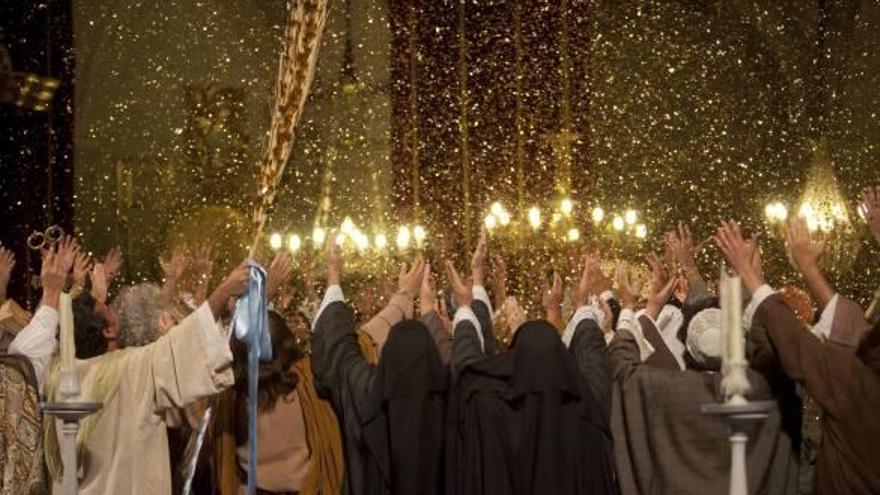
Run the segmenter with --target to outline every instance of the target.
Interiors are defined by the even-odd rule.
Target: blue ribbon
[[[248,460],[247,495],[254,495],[256,491],[256,459],[257,437],[256,427],[258,382],[260,361],[267,362],[272,360],[272,350],[268,322],[266,294],[266,271],[252,259],[247,262],[250,272],[247,291],[237,300],[234,317],[234,337],[247,346],[248,360]]]

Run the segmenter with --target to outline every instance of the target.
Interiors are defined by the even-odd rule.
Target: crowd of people
[[[332,234],[325,248],[323,283],[307,268],[296,275],[305,281],[301,298],[292,291],[293,259],[281,252],[266,266],[272,358],[259,367],[255,462],[249,462],[245,347],[229,337],[234,301],[247,290],[250,270],[243,262],[213,287],[211,250],[176,245],[161,263],[164,281],[117,288],[113,283],[124,263],[119,249],[93,260],[72,236],[65,236],[43,250],[40,280],[42,299],[24,328],[7,329],[0,358],[0,494],[59,492],[62,471],[57,420],[40,412],[39,402],[59,400],[59,302],[64,291],[72,296],[77,375],[83,399],[102,403],[100,411],[82,420],[77,442],[80,494],[152,494],[179,493],[242,494],[250,466],[255,465],[257,494],[720,494],[728,491],[731,456],[727,429],[719,419],[701,413],[701,405],[722,402],[722,313],[716,293],[697,268],[695,243],[686,224],[663,236],[664,254],[647,254],[650,278],[642,282],[624,260],[611,275],[601,271],[601,252],[586,252],[574,276],[554,272],[542,285],[542,314],[527,315],[524,303],[506,295],[503,262],[490,272],[490,240],[482,232],[465,275],[451,261],[416,259],[402,267],[396,282],[381,298],[366,297],[346,287],[343,255]],[[713,243],[743,286],[749,400],[772,401],[773,409],[749,436],[746,467],[750,494],[880,494],[880,318],[877,300],[868,311],[833,288],[819,266],[823,248],[799,217],[788,224],[786,247],[807,288],[772,288],[764,278],[760,244],[734,221],[720,222]],[[862,201],[867,224],[880,246],[880,186],[865,190]],[[0,303],[16,262],[10,251],[0,248]],[[439,293],[436,263],[443,262],[447,289]]]

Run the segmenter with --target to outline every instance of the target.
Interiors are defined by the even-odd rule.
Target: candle
[[[745,360],[745,344],[741,319],[742,317],[742,296],[741,281],[739,277],[733,277],[729,279],[729,291],[730,321],[729,325],[730,329],[731,343],[731,360],[735,362],[740,362]]]
[[[58,388],[59,397],[61,401],[76,401],[79,395],[79,389],[75,366],[74,322],[72,308],[72,300],[69,294],[62,292],[59,301],[60,337],[60,355],[61,365]]]

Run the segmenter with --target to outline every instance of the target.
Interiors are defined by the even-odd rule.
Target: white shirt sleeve
[[[614,295],[612,291],[608,290],[605,290],[600,296],[600,298],[607,303],[609,301],[613,299],[614,299]]]
[[[468,306],[463,306],[458,308],[454,316],[453,323],[453,329],[457,327],[459,323],[466,320],[470,322],[474,325],[480,344],[481,351],[485,353],[485,345],[483,336],[481,326],[473,310]]]
[[[493,314],[493,308],[487,291],[484,286],[480,285],[472,285],[472,291],[474,299],[483,302],[487,306],[490,315]]]
[[[618,321],[618,331],[626,330],[630,332],[633,336],[639,349],[640,357],[642,363],[656,351],[647,339],[645,339],[642,327],[638,321],[636,314],[633,310],[624,307],[621,311]]]
[[[323,299],[318,309],[312,322],[312,332],[314,332],[318,321],[323,312],[331,303],[345,301],[344,294],[340,285],[332,285],[327,288]]]
[[[759,306],[769,297],[777,293],[768,284],[764,284],[753,294],[751,300],[745,309],[742,320],[742,324],[746,332],[750,331],[752,325],[752,321]]]
[[[606,316],[597,303],[593,300],[590,304],[579,307],[569,321],[562,335],[562,340],[565,346],[569,347],[577,326],[583,321],[588,319],[594,321],[601,330]]]
[[[835,294],[823,310],[819,320],[811,329],[811,332],[818,338],[823,341],[827,341],[829,339],[832,329],[838,301],[838,294]]]
[[[51,358],[58,346],[57,335],[57,329],[59,322],[59,315],[57,310],[47,306],[40,306],[26,327],[20,331],[10,345],[8,353],[21,355],[29,359],[33,366],[40,389],[42,390],[43,376]]]

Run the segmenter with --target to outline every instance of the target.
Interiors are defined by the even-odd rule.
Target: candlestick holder
[[[721,404],[716,403],[706,404],[701,407],[701,413],[720,418],[729,428],[731,449],[731,461],[729,495],[748,495],[748,485],[746,463],[746,450],[749,434],[753,432],[759,423],[768,417],[770,413],[776,405],[774,401],[762,401],[748,402],[740,395],[734,395],[728,402]]]
[[[41,409],[45,413],[62,420],[61,431],[61,439],[60,443],[63,471],[62,494],[67,495],[74,495],[78,493],[76,441],[81,419],[96,412],[103,406],[99,403],[91,402],[57,402],[55,403],[41,403]]]

